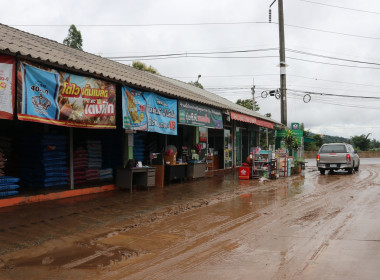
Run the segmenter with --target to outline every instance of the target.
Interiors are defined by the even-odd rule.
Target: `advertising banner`
[[[162,133],[162,134],[177,135],[177,99],[169,99],[158,95],[154,93],[144,92],[143,96],[144,96],[147,106],[146,110],[148,122],[148,131]]]
[[[179,100],[179,123],[184,124],[197,126],[201,126],[210,128],[223,129],[222,113],[220,110],[211,108],[206,106],[190,102]]]
[[[274,129],[274,124],[268,121],[262,120],[261,119],[257,119],[256,121],[256,125],[267,128],[272,129]]]
[[[0,55],[0,119],[13,119],[13,111],[15,99],[15,79],[14,75],[15,67],[15,59],[10,56],[4,56]]]
[[[123,121],[123,128],[144,131],[148,130],[147,129],[146,102],[141,91],[136,90],[123,85],[122,90],[122,99]]]
[[[231,115],[231,119],[240,121],[253,124],[256,124],[257,120],[255,117],[249,116],[242,114],[234,112],[231,112],[230,115]]]
[[[50,69],[43,69],[24,63],[19,63],[18,76],[21,81],[18,88],[21,98],[18,105],[18,119],[23,120],[73,127],[100,128],[115,128],[115,114],[116,90],[115,85],[107,82],[92,78],[71,74]]]

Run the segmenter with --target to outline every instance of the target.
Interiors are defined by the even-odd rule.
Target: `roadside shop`
[[[231,169],[241,164],[256,140],[255,128],[261,120],[272,125],[277,122],[246,109],[209,92],[176,80],[148,73],[39,37],[32,35],[4,25],[0,25],[4,43],[0,49],[0,197],[15,195],[19,191],[32,193],[108,186],[107,190],[128,186],[132,191],[132,185],[161,186],[174,180],[200,178],[215,170]],[[244,112],[248,116],[256,118],[255,124],[244,123],[233,118],[231,112]],[[127,176],[118,180],[119,171]]]

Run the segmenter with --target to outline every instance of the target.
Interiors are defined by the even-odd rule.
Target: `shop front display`
[[[231,130],[229,129],[224,129],[224,167],[227,168],[231,168],[233,167],[232,148],[232,137]]]
[[[236,166],[241,166],[242,164],[242,129],[238,127],[236,127],[235,134],[235,150],[236,162]]]
[[[179,124],[183,124],[185,126],[190,126],[194,127],[196,132],[197,132],[194,145],[190,149],[191,164],[198,164],[198,166],[190,167],[189,170],[204,169],[209,171],[219,169],[218,153],[223,153],[223,116],[221,110],[195,103],[182,100],[179,100],[178,104],[179,116]],[[195,172],[204,176],[205,176],[203,171],[199,173]],[[210,157],[212,163],[210,164]]]

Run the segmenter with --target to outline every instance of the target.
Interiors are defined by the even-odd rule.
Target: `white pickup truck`
[[[357,153],[351,145],[346,143],[332,143],[322,145],[317,155],[317,167],[321,174],[325,174],[325,170],[333,171],[343,169],[347,171],[351,174],[359,170],[360,159]]]

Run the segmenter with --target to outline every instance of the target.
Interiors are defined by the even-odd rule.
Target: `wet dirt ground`
[[[342,172],[320,175],[311,160],[302,176],[294,176],[266,182],[255,180],[239,181],[236,174],[231,173],[186,183],[169,185],[163,189],[138,190],[131,194],[126,191],[118,191],[83,197],[9,208],[0,209],[0,279],[234,279],[380,279],[380,160],[362,160],[360,171],[352,175]]]

